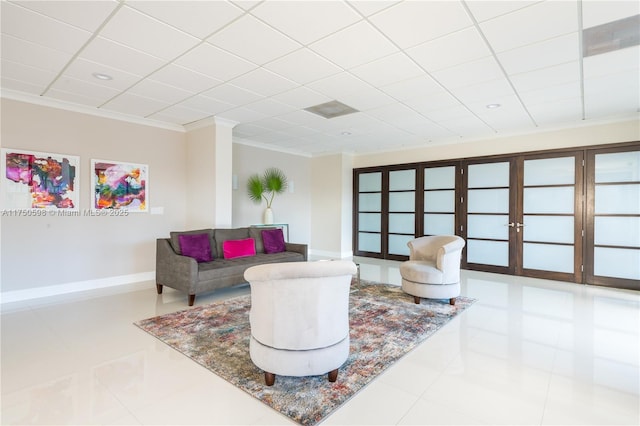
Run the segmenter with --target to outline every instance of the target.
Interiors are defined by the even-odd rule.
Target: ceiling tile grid
[[[634,46],[582,59],[581,30],[640,14],[640,3],[634,0],[548,1],[393,0],[227,1],[96,1],[88,2],[7,0],[0,2],[1,40],[0,76],[3,96],[47,98],[97,111],[104,110],[138,118],[183,125],[215,116],[235,121],[235,139],[309,155],[337,152],[365,153],[435,143],[452,143],[560,127],[571,127],[595,121],[637,119],[640,106],[640,47]],[[328,120],[303,110],[308,107],[337,99],[360,112]]]

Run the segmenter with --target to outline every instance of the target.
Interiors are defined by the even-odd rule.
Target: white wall
[[[90,159],[125,161],[149,165],[149,208],[164,207],[164,214],[160,215],[145,213],[131,214],[127,217],[1,217],[0,222],[1,229],[1,289],[3,294],[13,291],[82,282],[86,284],[108,277],[151,275],[155,269],[155,241],[157,237],[166,237],[171,230],[184,229],[186,217],[186,164],[185,133],[162,129],[16,101],[3,98],[1,102],[1,135],[2,147],[74,155],[80,156],[80,210],[90,208]]]
[[[254,204],[248,197],[246,188],[248,177],[254,173],[262,174],[268,167],[276,167],[282,170],[293,185],[293,192],[287,192],[276,196],[272,205],[275,223],[289,223],[290,241],[300,243],[310,244],[311,214],[310,208],[312,193],[310,179],[311,158],[307,157],[289,154],[260,148],[239,143],[233,143],[233,175],[238,176],[238,189],[232,191],[233,213],[233,227],[247,226],[262,223],[262,215],[266,205],[264,201],[260,204]]]

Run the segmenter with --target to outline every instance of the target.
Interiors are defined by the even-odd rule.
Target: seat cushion
[[[416,261],[412,260],[403,262],[400,266],[400,273],[403,279],[412,282],[430,284],[444,284],[444,276],[443,272],[437,269],[434,262],[426,261]]]

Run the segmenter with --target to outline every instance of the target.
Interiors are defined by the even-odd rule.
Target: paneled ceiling
[[[213,117],[235,122],[234,140],[310,155],[340,152],[364,153],[475,140],[626,119],[637,119],[640,106],[640,49],[638,45],[583,58],[583,30],[640,14],[639,1],[419,1],[45,1],[1,1],[1,96],[52,102],[68,107],[151,121],[176,128]],[[336,100],[359,111],[329,120],[308,112],[305,108]]]

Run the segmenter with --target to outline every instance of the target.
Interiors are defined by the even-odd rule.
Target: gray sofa
[[[262,228],[244,227],[231,229],[207,229],[179,232],[170,232],[170,238],[157,238],[156,265],[156,285],[158,294],[162,294],[163,286],[167,286],[187,293],[189,306],[193,306],[196,295],[222,288],[247,282],[244,278],[244,271],[251,266],[268,263],[306,261],[308,257],[308,250],[306,244],[285,243],[286,248],[285,252],[265,254],[261,231],[269,228]],[[209,234],[212,253],[214,260],[200,263],[190,257],[181,255],[179,236],[186,234],[204,234]],[[256,256],[223,259],[222,243],[227,240],[236,240],[254,237],[256,248]]]

